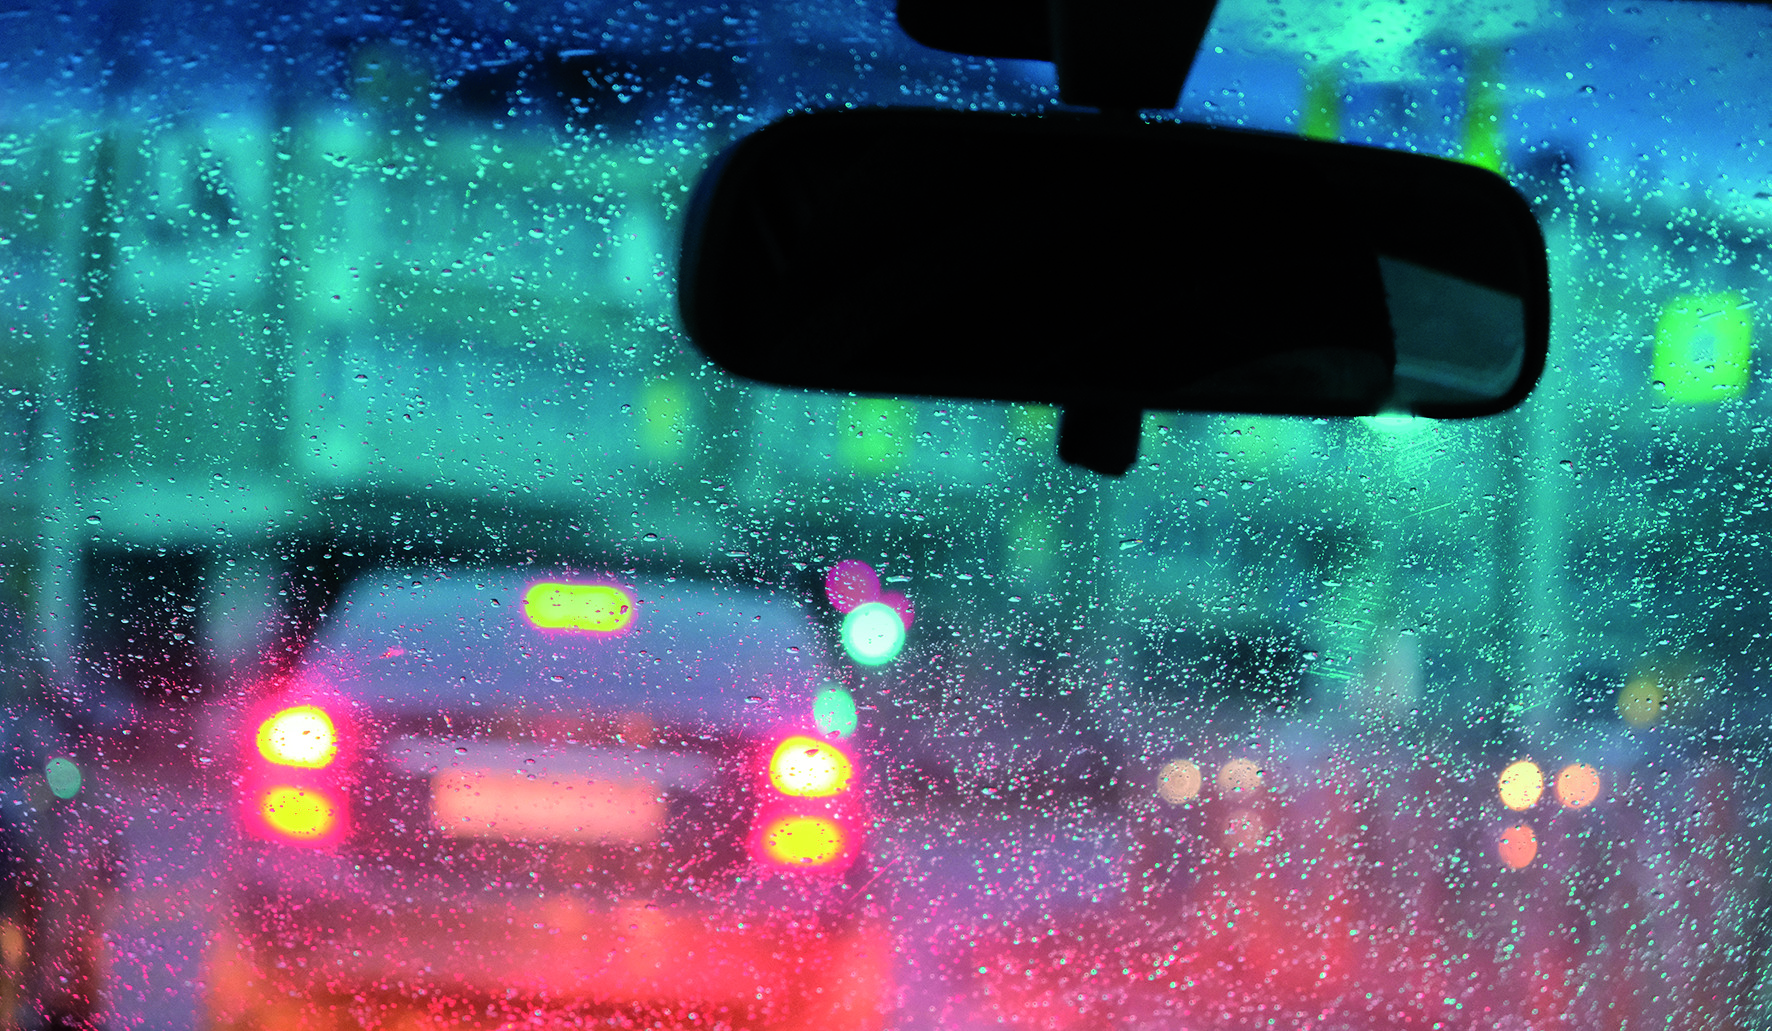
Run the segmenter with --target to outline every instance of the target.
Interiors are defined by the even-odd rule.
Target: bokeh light
[[[1538,851],[1538,844],[1535,833],[1531,827],[1523,824],[1509,827],[1502,832],[1498,846],[1499,855],[1503,863],[1510,869],[1521,869],[1532,863]]]
[[[815,697],[813,707],[814,722],[820,731],[842,739],[854,734],[858,724],[857,710],[852,696],[844,687],[833,683],[824,685]]]
[[[1542,772],[1535,762],[1523,759],[1512,763],[1504,769],[1499,778],[1498,787],[1499,799],[1510,810],[1523,811],[1535,805],[1543,794],[1545,784]]]
[[[298,840],[311,840],[324,837],[336,827],[338,818],[337,806],[333,800],[317,790],[292,786],[279,786],[267,790],[261,798],[260,812],[267,825],[279,833]]]
[[[1225,826],[1226,845],[1228,849],[1233,852],[1257,849],[1266,844],[1267,827],[1260,814],[1246,809],[1239,809],[1228,816]]]
[[[769,775],[772,786],[781,794],[799,797],[825,797],[847,790],[853,770],[850,760],[839,748],[807,736],[797,735],[783,740],[774,751],[769,762]]]
[[[52,794],[59,799],[71,799],[79,792],[82,782],[82,774],[78,765],[72,760],[64,756],[57,756],[49,759],[45,765],[44,775]]]
[[[1186,759],[1175,759],[1165,764],[1158,773],[1157,795],[1164,801],[1173,804],[1179,804],[1196,798],[1200,793],[1203,783],[1202,772],[1196,764]]]
[[[825,865],[838,858],[846,845],[846,836],[841,827],[831,820],[816,816],[794,815],[776,818],[768,824],[762,834],[763,852],[771,859],[784,865],[797,866]]]
[[[1554,787],[1556,797],[1564,807],[1574,809],[1585,808],[1598,798],[1601,788],[1601,782],[1597,769],[1584,763],[1572,763],[1559,770]]]
[[[1662,719],[1665,705],[1665,695],[1658,678],[1651,676],[1632,677],[1620,692],[1618,699],[1618,712],[1629,726],[1640,729],[1652,726]]]
[[[281,710],[262,722],[257,733],[256,742],[259,753],[270,763],[303,768],[322,768],[331,763],[337,755],[338,741],[335,727],[329,715],[317,705],[300,705]]]
[[[878,600],[881,590],[879,577],[875,570],[865,562],[852,559],[838,561],[828,572],[825,579],[825,593],[830,604],[840,612],[848,613],[861,604]]]
[[[1216,781],[1219,790],[1228,795],[1241,795],[1252,794],[1260,790],[1264,783],[1261,769],[1253,760],[1246,758],[1235,758],[1222,765],[1217,774]]]
[[[538,629],[579,631],[599,635],[619,634],[631,628],[636,617],[636,606],[628,592],[612,584],[580,584],[556,582],[541,582],[528,587],[523,602],[524,616]]]
[[[898,613],[904,626],[907,630],[912,624],[914,617],[914,605],[905,595],[899,592],[884,592],[877,597],[879,602],[888,606]]]
[[[906,641],[905,624],[896,610],[880,602],[867,602],[854,608],[845,616],[842,626],[841,637],[844,648],[852,660],[862,665],[875,666],[885,664],[898,656]]]

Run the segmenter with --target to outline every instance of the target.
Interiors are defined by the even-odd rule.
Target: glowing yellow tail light
[[[276,764],[313,769],[327,766],[335,759],[338,749],[338,736],[332,720],[324,710],[312,705],[301,705],[279,711],[264,721],[259,727],[256,740],[258,751],[268,761]]]
[[[830,820],[813,816],[796,815],[777,818],[765,828],[762,838],[763,850],[770,859],[788,866],[812,866],[828,864],[840,856],[846,845],[846,836],[842,828]]]
[[[289,786],[279,786],[267,790],[261,798],[260,814],[271,829],[286,836],[300,840],[318,839],[332,832],[338,824],[338,809],[333,799],[316,790]]]
[[[633,600],[626,591],[616,586],[605,584],[576,584],[556,582],[543,582],[532,585],[526,592],[523,603],[524,614],[531,624],[539,629],[580,631],[604,635],[612,635],[629,629],[634,623],[636,612]]]
[[[769,775],[772,786],[781,794],[799,797],[826,797],[847,790],[853,770],[850,760],[839,748],[807,736],[793,736],[782,741],[775,750],[769,762]]]

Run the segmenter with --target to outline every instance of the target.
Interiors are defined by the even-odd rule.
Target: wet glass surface
[[[939,55],[904,38],[885,4],[198,7],[73,4],[0,10],[0,498],[0,656],[6,707],[0,1000],[24,1023],[99,1021],[110,1027],[1039,1027],[1755,1027],[1766,995],[1767,429],[1756,350],[1768,288],[1767,10],[1714,4],[1279,7],[1227,1],[1173,116],[1439,154],[1501,170],[1532,203],[1551,248],[1554,336],[1537,393],[1513,413],[1467,422],[1146,414],[1140,461],[1120,480],[1060,465],[1051,409],[784,393],[733,380],[697,357],[675,315],[675,234],[694,180],[724,144],[789,111],[852,103],[1037,111],[1057,103],[1050,66]]]

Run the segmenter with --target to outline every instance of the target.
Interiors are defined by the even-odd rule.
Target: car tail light
[[[803,815],[782,815],[768,821],[760,837],[761,846],[768,858],[784,866],[821,866],[831,863],[846,853],[848,835],[836,821],[822,817]]]
[[[796,797],[827,797],[847,791],[854,767],[843,751],[831,744],[801,735],[794,735],[782,741],[773,752],[769,764],[769,776],[772,787],[781,795]]]
[[[854,860],[863,832],[856,759],[840,745],[806,733],[787,734],[764,754],[760,803],[750,845],[754,856],[768,865],[785,870],[840,872]]]
[[[344,760],[349,752],[349,724],[338,717],[346,710],[332,698],[298,701],[287,698],[259,709],[242,743],[247,759],[241,784],[240,813],[242,828],[251,836],[289,845],[324,847],[340,842],[348,828],[348,790],[352,764]]]
[[[327,712],[315,705],[300,705],[280,710],[262,722],[258,729],[256,743],[259,754],[273,764],[313,769],[323,768],[333,762],[338,752],[338,737],[335,725]]]
[[[278,785],[264,790],[260,797],[259,812],[266,825],[282,835],[295,840],[314,841],[325,839],[339,827],[341,813],[340,801],[328,791],[310,786]]]

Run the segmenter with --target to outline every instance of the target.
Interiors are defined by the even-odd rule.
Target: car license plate
[[[629,843],[649,842],[657,837],[665,819],[665,807],[656,784],[575,776],[533,775],[504,771],[454,768],[434,773],[431,779],[431,811],[433,825],[448,836],[530,840]]]

